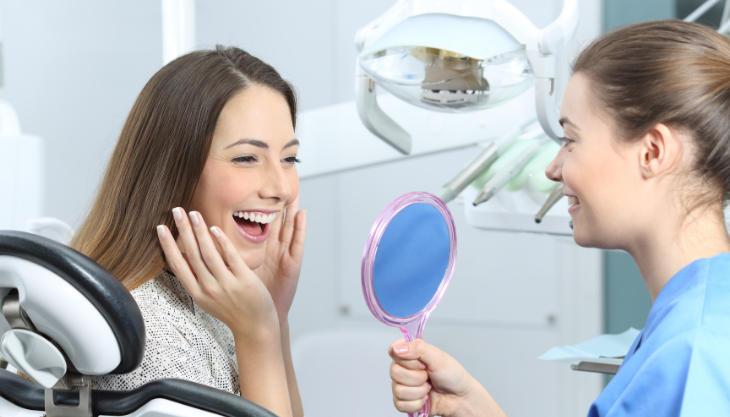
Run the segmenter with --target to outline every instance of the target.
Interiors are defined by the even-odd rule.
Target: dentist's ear
[[[681,160],[682,150],[682,142],[676,130],[670,128],[666,125],[660,123],[657,124],[639,140],[637,144],[639,171],[644,179],[654,178],[666,173],[672,172],[678,167]]]

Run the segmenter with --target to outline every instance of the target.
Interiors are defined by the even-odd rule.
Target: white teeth
[[[253,221],[258,223],[263,224],[271,223],[276,217],[276,213],[267,214],[261,213],[239,211],[233,213],[234,217],[242,218],[246,220]]]
[[[568,202],[569,206],[572,206],[579,203],[579,201],[577,197],[572,196],[568,196]]]

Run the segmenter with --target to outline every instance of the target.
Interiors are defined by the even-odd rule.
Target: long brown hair
[[[665,20],[629,25],[610,32],[594,42],[579,55],[573,66],[573,72],[586,75],[599,105],[611,115],[620,140],[628,142],[639,139],[659,123],[678,129],[690,136],[694,150],[694,171],[707,184],[711,186],[711,192],[698,196],[697,205],[718,203],[730,199],[730,41],[711,28],[702,25],[675,20]]]
[[[70,243],[72,247],[94,260],[111,272],[130,290],[153,278],[164,266],[163,253],[157,239],[155,227],[163,223],[177,236],[171,209],[178,206],[189,207],[208,156],[213,135],[221,111],[231,97],[253,85],[265,86],[282,94],[290,108],[292,123],[296,127],[297,100],[294,89],[274,68],[239,48],[217,46],[214,50],[196,51],[180,57],[164,66],[145,85],[129,114],[87,217]]]

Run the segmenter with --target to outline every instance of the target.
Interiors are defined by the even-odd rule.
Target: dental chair
[[[117,279],[95,262],[65,245],[43,237],[18,231],[0,231],[0,355],[4,360],[0,369],[0,417],[87,417],[110,416],[147,417],[275,417],[273,413],[239,396],[187,381],[172,379],[155,380],[131,391],[105,391],[90,389],[90,376],[131,372],[141,364],[145,345],[145,328],[141,312],[131,295]],[[30,380],[4,369],[8,363],[25,374]]]

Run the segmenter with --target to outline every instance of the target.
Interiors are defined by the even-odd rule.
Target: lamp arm
[[[377,103],[376,90],[376,84],[357,64],[356,81],[356,104],[359,116],[361,120],[368,130],[381,139],[406,156],[411,153],[412,142],[410,134],[383,112]]]
[[[564,0],[563,8],[558,18],[544,29],[540,33],[538,40],[539,49],[544,54],[552,54],[561,50],[572,39],[576,32],[578,26],[579,16],[579,11],[578,0]]]
[[[535,97],[537,118],[541,126],[547,135],[552,139],[560,143],[564,134],[562,127],[559,122],[559,112],[556,106],[556,64],[554,55],[547,55],[535,50],[527,50],[526,54],[535,75]]]

